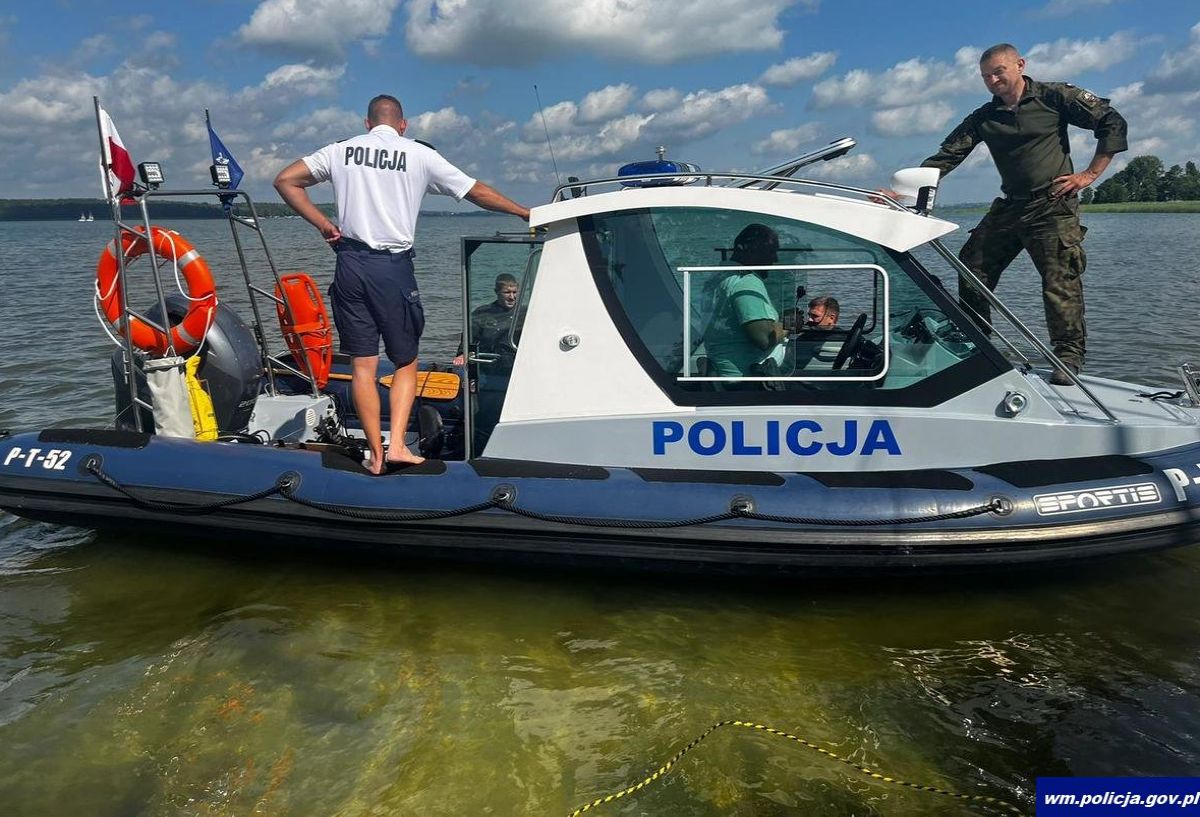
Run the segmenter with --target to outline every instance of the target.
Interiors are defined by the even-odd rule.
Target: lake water
[[[262,550],[250,539],[199,545],[34,523],[0,513],[0,809],[7,815],[556,815],[642,779],[713,721],[738,718],[769,724],[904,780],[1007,800],[1030,812],[1035,777],[1078,775],[1192,775],[1200,769],[1200,549],[1182,550],[1039,574],[868,581],[712,582],[416,565],[330,554],[325,558]],[[113,411],[108,344],[91,311],[94,264],[112,231],[108,223],[0,223],[0,429],[107,423]],[[1089,371],[1175,387],[1173,366],[1196,357],[1200,215],[1095,215],[1087,216]],[[792,742],[744,730],[721,730],[683,759],[671,775],[590,815],[953,815],[972,811],[959,801],[879,783]],[[520,228],[511,218],[424,218],[416,263],[430,322],[423,349],[440,358],[453,353],[459,328],[458,236]],[[269,220],[263,225],[282,269],[306,269],[327,283],[334,259],[315,232],[299,220]],[[1024,259],[1007,273],[999,292],[1035,327],[1043,327],[1036,274]],[[184,222],[175,225],[220,269],[230,270],[223,222]]]

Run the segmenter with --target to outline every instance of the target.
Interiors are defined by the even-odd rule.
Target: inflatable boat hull
[[[0,507],[20,516],[99,529],[151,529],[178,536],[276,538],[323,548],[364,545],[410,555],[467,560],[511,559],[530,562],[743,572],[957,569],[1044,564],[1192,544],[1200,538],[1200,445],[1140,457],[1118,456],[989,465],[974,469],[825,474],[628,469],[508,460],[436,461],[381,477],[372,476],[339,449],[327,446],[279,447],[180,440],[122,431],[54,429],[0,439]]]

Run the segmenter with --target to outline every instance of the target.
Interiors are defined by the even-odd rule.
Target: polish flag
[[[130,157],[109,114],[103,108],[99,108],[99,118],[103,151],[101,171],[102,175],[107,171],[108,183],[105,193],[114,197],[132,190],[135,177],[135,170]]]

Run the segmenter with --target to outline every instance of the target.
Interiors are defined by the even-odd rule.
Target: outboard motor
[[[253,332],[231,308],[219,302],[200,352],[201,360],[197,375],[200,380],[205,381],[212,400],[219,431],[223,434],[246,432],[263,377],[262,358]],[[135,429],[124,366],[124,350],[118,348],[112,355],[111,363],[115,392],[118,429]],[[166,298],[167,311],[174,323],[186,314],[189,304],[183,295],[174,292]],[[141,356],[135,356],[136,378],[139,398],[149,403],[151,398],[141,369]],[[148,431],[155,430],[151,411],[142,408],[142,428]],[[144,312],[152,321],[162,323],[157,306]]]

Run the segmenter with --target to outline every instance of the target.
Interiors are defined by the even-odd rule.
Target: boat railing
[[[283,310],[290,324],[297,323],[289,304],[274,293],[283,291],[279,273],[267,242],[252,198],[246,191],[232,189],[195,189],[173,190],[139,188],[123,195],[126,201],[132,199],[139,209],[141,224],[135,225],[122,220],[120,204],[113,198],[111,205],[116,238],[118,269],[117,284],[124,310],[118,321],[125,357],[125,374],[135,428],[142,432],[142,414],[136,407],[152,411],[152,406],[139,397],[134,349],[128,323],[135,318],[166,336],[169,354],[176,355],[168,327],[133,309],[128,299],[126,258],[121,249],[123,236],[129,235],[140,239],[151,235],[151,221],[148,200],[154,198],[215,198],[224,206],[254,322],[253,329],[269,394],[277,396],[276,371],[284,370],[306,381],[314,398],[320,395],[315,376],[305,355],[296,362],[303,366],[301,370],[273,352],[267,339],[260,298]],[[275,290],[264,289],[253,282],[239,228],[251,230],[257,236],[275,285]],[[170,321],[165,294],[159,274],[159,262],[153,241],[147,240],[158,312],[165,324]],[[243,203],[250,213],[248,218],[232,211],[235,202]]]
[[[1064,373],[1074,386],[1078,387],[1087,399],[1112,423],[1119,423],[1117,417],[1083,381],[1073,369],[1067,365],[1013,312],[987,287],[979,277],[937,238],[930,243],[934,250],[955,269],[961,279],[965,279],[1013,328],[1054,370]],[[998,337],[1011,352],[1018,357],[1027,370],[1033,367],[1033,361],[992,322],[985,319],[966,304],[963,298],[959,298],[959,304],[977,324],[989,330],[993,336]]]
[[[584,181],[570,181],[556,188],[551,199],[552,203],[602,192],[609,192],[608,188],[622,188],[688,185],[700,183],[707,187],[718,186],[747,189],[776,190],[787,194],[806,191],[843,196],[886,205],[896,210],[911,212],[908,208],[877,190],[871,190],[825,181],[764,174],[753,174],[734,172],[702,172],[666,173],[620,176]]]

